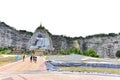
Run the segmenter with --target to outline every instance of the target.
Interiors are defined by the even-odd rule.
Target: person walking
[[[25,59],[25,53],[23,56],[23,63]]]
[[[35,56],[33,56],[33,60],[36,64],[37,61],[37,57]]]
[[[33,58],[32,54],[30,57],[30,62],[32,62]]]

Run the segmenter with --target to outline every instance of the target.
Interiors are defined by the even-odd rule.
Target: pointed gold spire
[[[42,20],[40,23],[40,27],[44,27],[42,25]]]

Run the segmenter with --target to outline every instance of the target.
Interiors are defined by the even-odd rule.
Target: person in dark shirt
[[[30,58],[30,62],[32,62],[33,56],[31,54]]]
[[[23,62],[25,59],[25,53],[23,56]]]

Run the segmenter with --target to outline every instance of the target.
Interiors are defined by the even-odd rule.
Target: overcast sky
[[[73,37],[78,36],[85,36],[94,34],[105,33],[111,33],[111,32],[115,33],[119,33],[120,31],[120,0],[0,0],[0,21],[2,21],[13,27],[14,27],[19,30],[19,29],[24,30],[30,31],[34,32],[35,30],[40,24],[41,23],[53,34],[60,35],[64,35]]]

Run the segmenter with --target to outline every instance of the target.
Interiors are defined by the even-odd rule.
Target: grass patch
[[[100,68],[86,67],[59,67],[59,69],[65,71],[78,72],[96,72],[103,73],[116,74],[120,74],[120,69],[108,68]]]
[[[11,63],[17,61],[15,57],[0,57],[0,66],[7,65],[5,64]],[[21,58],[20,57],[20,59],[21,59]],[[18,60],[19,60],[19,59],[18,58]]]

